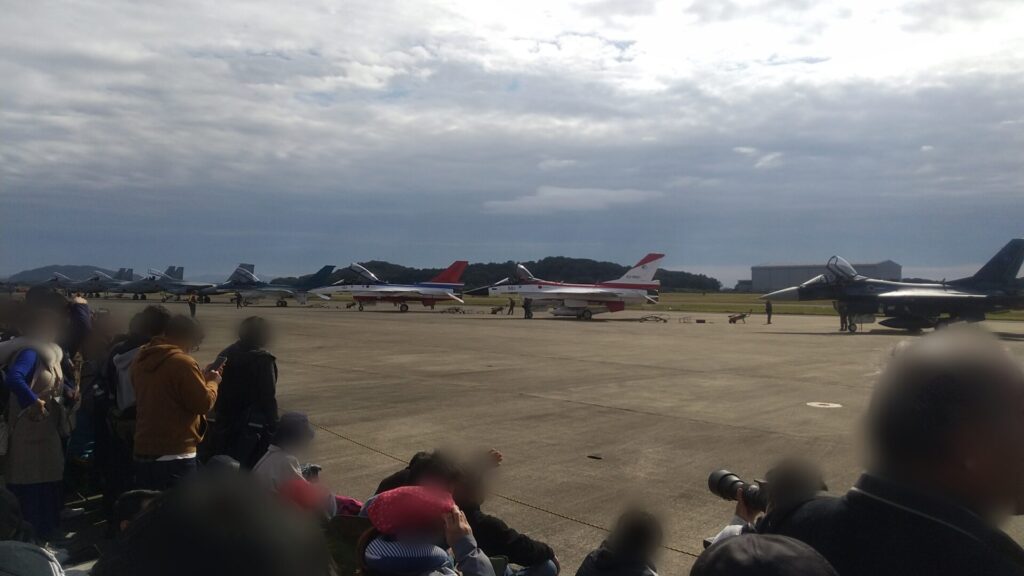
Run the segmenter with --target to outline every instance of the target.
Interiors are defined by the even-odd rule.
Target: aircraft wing
[[[932,289],[910,288],[881,293],[876,296],[882,301],[889,300],[908,299],[921,300],[974,300],[988,298],[986,294],[969,293],[952,290],[938,290]]]

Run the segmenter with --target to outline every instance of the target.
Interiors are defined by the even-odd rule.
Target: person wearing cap
[[[724,540],[707,548],[698,558],[691,569],[690,576],[839,576],[839,574],[821,555],[808,545],[796,539],[775,535],[745,534]]]
[[[265,454],[261,457],[252,470],[253,475],[272,491],[277,493],[301,508],[318,510],[330,517],[337,515],[357,515],[363,506],[363,502],[347,497],[333,494],[319,485],[313,467],[309,466],[304,468],[299,458],[309,446],[314,437],[314,431],[306,415],[299,413],[286,413],[281,416],[275,434]]]
[[[373,526],[360,540],[357,550],[360,573],[369,576],[496,576],[490,560],[478,546],[466,517],[455,504],[450,494],[435,487],[406,486],[378,494],[369,507],[368,516]]]
[[[314,431],[306,415],[294,412],[282,414],[276,432],[267,450],[253,468],[253,474],[272,490],[277,491],[287,482],[294,479],[305,479],[298,456],[307,449],[314,437]]]

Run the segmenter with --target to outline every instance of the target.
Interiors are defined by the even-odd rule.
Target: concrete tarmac
[[[282,409],[306,412],[320,429],[309,460],[325,467],[321,478],[337,492],[365,500],[381,478],[399,469],[414,452],[440,446],[502,450],[506,459],[498,478],[497,493],[483,507],[517,529],[552,544],[567,574],[573,574],[586,553],[599,544],[621,508],[632,502],[645,503],[664,518],[668,542],[658,565],[661,574],[686,574],[702,548],[701,539],[715,534],[731,518],[733,505],[710,494],[705,483],[710,471],[726,467],[747,479],[758,477],[778,458],[796,453],[821,463],[831,490],[844,493],[860,473],[859,422],[879,371],[895,343],[913,335],[869,326],[856,335],[839,333],[837,317],[777,316],[769,326],[759,314],[732,326],[723,315],[666,313],[667,323],[639,322],[644,313],[630,311],[600,316],[590,323],[538,314],[534,320],[488,314],[486,309],[469,307],[467,315],[425,311],[416,305],[405,315],[388,305],[357,312],[333,302],[329,307],[245,308],[222,304],[200,305],[198,315],[210,334],[197,358],[206,363],[231,341],[236,322],[255,313],[274,321],[281,336],[273,348],[280,366],[279,399]],[[987,322],[1018,356],[1024,356],[1024,323]],[[94,303],[125,317],[144,303],[99,301]],[[1024,521],[1006,527],[1015,540],[1024,541]],[[187,314],[187,305],[170,302],[170,309]]]

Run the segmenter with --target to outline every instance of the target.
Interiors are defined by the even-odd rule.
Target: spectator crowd
[[[87,574],[103,576],[207,574],[230,575],[499,576],[658,576],[656,561],[666,539],[660,517],[644,509],[628,508],[579,566],[564,566],[553,547],[487,511],[490,486],[505,457],[495,449],[459,459],[442,449],[417,453],[365,499],[331,490],[319,480],[319,467],[304,462],[316,434],[307,416],[279,409],[273,325],[258,316],[245,319],[238,327],[238,339],[203,367],[191,356],[204,340],[204,329],[192,315],[174,315],[160,305],[147,306],[131,318],[123,334],[110,314],[49,290],[33,288],[24,299],[0,302],[0,575]],[[1024,550],[999,528],[1009,517],[1024,514],[1024,370],[993,336],[976,329],[952,328],[897,348],[877,383],[864,419],[868,453],[865,473],[845,495],[829,494],[819,469],[811,462],[787,458],[767,472],[765,503],[748,502],[738,489],[734,520],[710,541],[689,572],[694,576],[797,575],[883,576],[917,574],[1024,575]],[[80,511],[65,505],[74,463],[85,462],[100,497],[105,534],[92,560],[68,553],[74,538],[63,527]]]

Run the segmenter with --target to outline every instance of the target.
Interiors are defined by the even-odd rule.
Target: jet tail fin
[[[643,258],[620,278],[603,284],[611,284],[623,286],[634,286],[638,288],[657,288],[661,282],[653,279],[658,269],[658,265],[664,257],[664,254],[656,253],[650,253]]]
[[[253,264],[245,263],[240,263],[227,279],[227,283],[238,282],[238,283],[255,282],[259,280],[254,273],[255,267]]]
[[[166,270],[161,273],[157,270],[153,269],[150,269],[150,272],[157,276],[161,276],[168,279],[179,280],[183,280],[183,268],[174,266],[168,266]]]
[[[329,279],[335,268],[333,265],[326,265],[302,283],[302,286],[306,288],[313,288],[325,286],[329,284]]]
[[[468,261],[462,260],[457,260],[446,269],[430,280],[429,283],[462,285],[461,278],[468,265]]]
[[[1018,238],[1010,241],[971,278],[973,281],[989,283],[1000,284],[1013,283],[1024,261],[1024,238]]]

